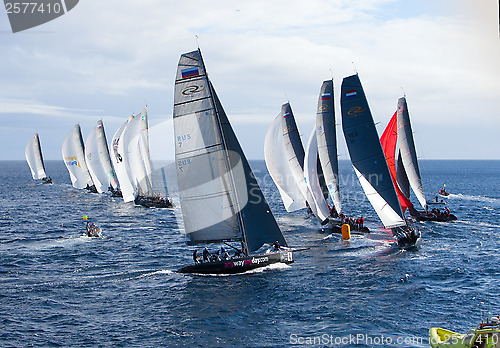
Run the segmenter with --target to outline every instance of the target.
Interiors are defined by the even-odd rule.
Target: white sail
[[[357,169],[353,164],[354,170],[368,199],[372,205],[376,212],[379,217],[386,228],[391,228],[406,225],[405,221],[384,199],[370,183]]]
[[[397,112],[398,128],[397,132],[400,149],[402,156],[403,165],[411,187],[420,203],[423,208],[425,209],[427,205],[424,191],[419,169],[417,157],[411,125],[405,96],[398,99],[398,108]]]
[[[122,136],[133,116],[130,116],[128,120],[115,132],[112,142],[113,162],[118,179],[123,198],[125,202],[134,201],[136,197],[136,190],[135,181],[133,181],[129,166],[128,151],[125,150],[126,146]]]
[[[88,169],[86,164],[84,152],[83,138],[81,132],[80,125],[76,124],[71,132],[70,130],[63,143],[62,150],[63,159],[69,172],[73,187],[81,189],[94,186]]]
[[[98,150],[101,165],[106,177],[105,179],[106,183],[106,188],[108,189],[111,187],[114,191],[118,190],[118,184],[115,172],[113,168],[108,147],[106,135],[104,130],[104,126],[102,120],[98,120],[96,128],[97,152]]]
[[[89,171],[95,186],[98,193],[102,193],[107,190],[106,181],[106,175],[104,171],[100,160],[99,153],[97,146],[96,128],[94,127],[89,133],[86,140],[85,145],[85,156]]]
[[[145,177],[146,185],[148,189],[148,196],[153,196],[153,190],[152,177],[153,167],[150,156],[149,142],[148,125],[148,121],[147,108],[148,107],[144,106],[141,113],[140,124],[140,131],[139,135],[140,137],[139,141],[142,158],[146,176]]]
[[[146,196],[152,196],[152,187],[147,175],[143,154],[146,150],[142,144],[141,138],[142,124],[141,119],[143,115],[137,115],[132,118],[122,135],[122,140],[124,144],[124,148],[125,152],[124,157],[128,160],[128,164],[130,171],[132,181],[137,191],[137,195]]]
[[[289,212],[304,208],[306,207],[306,201],[290,168],[290,163],[287,159],[283,140],[283,131],[281,121],[282,115],[278,115],[274,120],[267,132],[264,146],[265,162],[269,172],[278,189],[286,209]]]
[[[35,133],[34,137],[29,141],[26,147],[25,151],[25,155],[26,159],[31,171],[33,179],[43,179],[47,177],[46,174],[39,140],[38,133]]]
[[[312,210],[321,222],[323,222],[328,219],[330,212],[329,207],[325,199],[320,185],[317,168],[318,164],[318,147],[316,133],[316,129],[313,129],[306,148],[304,164],[304,173],[306,185],[311,193],[313,202],[309,202]]]

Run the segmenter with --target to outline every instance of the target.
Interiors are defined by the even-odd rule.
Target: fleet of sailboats
[[[290,248],[262,192],[206,71],[200,49],[180,55],[175,84],[173,121],[175,137],[175,164],[183,222],[188,246],[223,244],[237,251],[232,259],[221,253],[218,258],[209,260],[207,246],[201,259],[193,252],[194,264],[181,268],[180,273],[237,273],[280,262],[289,264],[294,262],[294,249]],[[399,98],[396,111],[380,139],[358,74],[343,78],[340,101],[343,131],[353,168],[369,201],[386,229],[390,229],[400,248],[407,249],[417,248],[421,241],[421,234],[405,216],[406,209],[417,221],[442,220],[429,218],[410,121],[406,97]],[[328,223],[330,227],[344,223],[340,189],[333,79],[323,81],[318,98],[315,125],[304,148],[290,104],[285,102],[267,131],[264,147],[265,162],[287,212],[308,208],[323,226]],[[153,167],[150,156],[147,106],[139,114],[129,116],[114,134],[109,150],[102,120],[97,121],[84,143],[80,125],[76,124],[62,142],[62,155],[74,187],[98,193],[109,193],[123,198],[124,202],[132,202],[149,207],[172,207],[171,200],[156,193],[153,178]],[[39,138],[37,132],[26,146],[25,155],[33,178],[51,182],[46,175]],[[410,201],[411,189],[425,211],[417,211]]]

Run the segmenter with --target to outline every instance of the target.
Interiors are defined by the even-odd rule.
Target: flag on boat
[[[290,113],[286,113],[282,116],[285,118],[286,118],[291,115],[290,114]]]
[[[181,70],[181,74],[182,78],[187,78],[192,77],[199,76],[199,71],[198,67],[191,67],[193,68],[189,68]]]
[[[356,90],[351,90],[346,92],[346,97],[348,98],[355,97],[357,94]]]
[[[329,100],[331,99],[331,95],[330,93],[326,93],[321,96],[321,100]]]

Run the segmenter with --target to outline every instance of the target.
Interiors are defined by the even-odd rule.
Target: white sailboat
[[[112,165],[103,124],[102,120],[99,120],[94,128],[88,134],[85,144],[85,154],[89,171],[97,190],[99,193],[108,192],[116,193],[119,190],[115,172]]]
[[[62,147],[62,154],[64,162],[69,172],[73,187],[81,189],[85,188],[92,192],[97,193],[97,192],[88,169],[85,158],[84,143],[81,131],[80,125],[77,123],[64,139]]]
[[[128,151],[126,151],[127,146],[123,138],[124,132],[128,126],[131,119],[134,119],[132,114],[128,119],[115,133],[112,140],[112,153],[111,157],[115,170],[124,202],[128,202],[135,201],[137,193],[135,183],[132,176],[129,164]]]
[[[25,149],[25,154],[26,160],[30,168],[32,175],[33,179],[37,180],[41,180],[45,183],[52,183],[52,179],[46,175],[41,146],[40,143],[38,133],[35,133],[33,138],[29,141]]]

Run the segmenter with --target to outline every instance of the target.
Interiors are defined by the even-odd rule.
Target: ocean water
[[[339,235],[331,235],[303,212],[286,213],[262,160],[250,162],[290,246],[311,248],[296,254],[296,262],[290,266],[279,265],[240,275],[224,276],[179,275],[174,271],[191,262],[192,248],[185,245],[179,209],[149,209],[132,205],[106,195],[91,194],[71,187],[68,173],[61,161],[46,161],[47,173],[55,180],[53,185],[38,184],[32,180],[26,162],[0,162],[0,346],[5,347],[107,347],[279,347],[302,346],[341,347],[428,347],[428,328],[438,326],[464,333],[488,315],[500,315],[500,161],[428,161],[420,161],[424,187],[430,200],[444,183],[452,194],[445,202],[459,220],[451,223],[417,223],[425,240],[419,251],[401,251],[395,248],[390,232],[384,229],[364,196],[348,162],[341,161],[341,186],[344,212],[352,216],[364,215],[372,232],[369,236],[354,235],[349,244],[342,243]],[[82,215],[89,215],[102,229],[103,238],[86,238]]]

